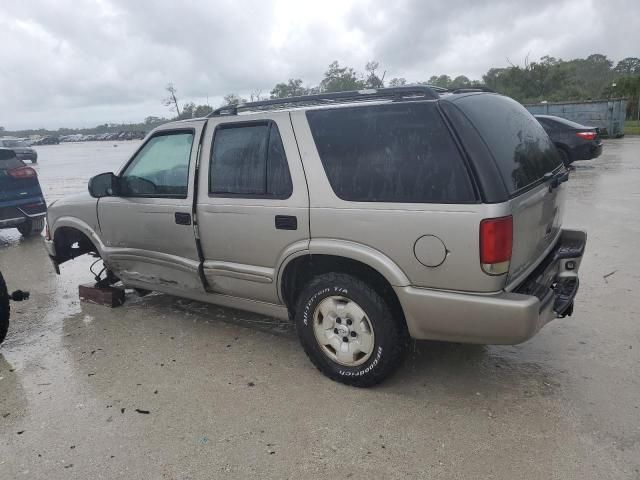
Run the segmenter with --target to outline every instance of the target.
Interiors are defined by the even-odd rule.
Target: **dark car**
[[[60,143],[58,138],[54,136],[45,136],[43,137],[38,139],[31,144],[33,145],[56,145]]]
[[[4,340],[8,331],[10,316],[10,301],[21,301],[29,299],[29,292],[18,290],[10,294],[9,293],[5,281],[1,272],[0,273],[0,345]]]
[[[0,343],[4,342],[8,329],[9,325],[10,313],[10,304],[9,306],[10,297],[3,277],[0,271]]]
[[[602,152],[603,145],[599,133],[599,128],[586,126],[577,123],[560,117],[548,115],[534,115],[543,127],[559,151],[566,167],[576,160],[589,160],[598,157]]]
[[[20,139],[10,138],[0,138],[0,148],[2,147],[12,149],[15,153],[18,159],[24,161],[29,161],[36,164],[38,156],[36,151],[32,148],[27,145],[24,141]]]
[[[0,148],[0,229],[17,228],[23,236],[30,236],[40,234],[44,227],[45,217],[47,208],[38,179],[36,171],[18,158],[12,149]]]

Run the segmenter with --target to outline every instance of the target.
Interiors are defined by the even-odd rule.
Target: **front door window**
[[[121,177],[121,196],[145,197],[186,198],[188,191],[188,181],[189,163],[194,136],[193,131],[174,131],[170,132],[162,132],[149,139],[127,167]]]

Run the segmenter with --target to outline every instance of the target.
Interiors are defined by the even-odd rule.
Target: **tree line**
[[[479,79],[471,79],[464,75],[452,77],[446,74],[434,75],[426,79],[407,79],[402,77],[387,78],[387,72],[378,61],[368,61],[361,72],[350,66],[341,66],[338,61],[331,62],[318,83],[307,84],[300,78],[293,78],[277,83],[266,95],[260,90],[255,90],[244,96],[236,92],[226,94],[220,106],[236,105],[252,101],[282,98],[319,93],[410,85],[431,85],[451,89],[485,86],[497,92],[511,97],[524,104],[528,103],[593,100],[616,97],[628,97],[627,118],[638,118],[638,106],[640,94],[640,57],[627,57],[615,63],[605,55],[593,54],[583,58],[565,60],[550,56],[543,56],[535,62],[526,57],[521,65],[509,62],[507,67],[492,67]],[[170,82],[165,88],[167,95],[161,102],[173,112],[172,118],[149,116],[139,124],[106,124],[90,129],[60,129],[55,133],[61,135],[75,133],[99,133],[123,130],[149,130],[160,124],[171,120],[203,117],[212,112],[215,108],[206,104],[197,105],[193,102],[181,103],[175,86]],[[25,135],[54,133],[43,129],[10,133]]]
[[[507,67],[492,67],[479,79],[471,79],[464,75],[452,77],[446,74],[434,75],[427,79],[409,80],[403,77],[386,78],[386,73],[377,61],[368,61],[361,73],[351,66],[341,66],[337,60],[329,65],[322,79],[315,85],[308,85],[300,78],[292,78],[276,84],[267,97],[258,90],[252,91],[248,99],[232,92],[226,95],[221,106],[236,105],[257,100],[285,98],[319,93],[411,85],[432,85],[449,89],[470,88],[482,86],[511,97],[522,103],[581,101],[618,97],[628,97],[627,118],[637,118],[640,92],[640,57],[627,57],[615,63],[603,54],[592,54],[585,58],[566,60],[545,55],[537,61],[530,61],[527,56],[521,66],[510,62]],[[171,94],[165,101],[178,115],[179,119],[205,116],[214,110],[211,106],[187,103],[180,109],[174,85],[168,84],[167,91]]]

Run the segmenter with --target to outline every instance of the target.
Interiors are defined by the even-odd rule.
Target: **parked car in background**
[[[30,147],[21,139],[14,138],[8,137],[0,138],[0,148],[9,148],[13,150],[18,159],[23,161],[27,160],[33,163],[37,163],[37,153],[34,149]]]
[[[10,316],[10,297],[8,292],[7,287],[1,272],[0,273],[0,342],[1,344],[4,340],[8,331]]]
[[[38,179],[36,171],[17,157],[13,149],[0,148],[0,229],[17,228],[23,236],[30,236],[40,234],[44,227],[46,211],[46,205]]]
[[[32,144],[33,145],[55,145],[60,143],[58,137],[54,136],[42,136],[44,137],[39,137],[34,140]]]
[[[313,95],[223,107],[205,118],[167,123],[155,129],[119,173],[100,174],[89,182],[89,192],[56,201],[50,206],[45,244],[55,267],[82,254],[99,254],[109,274],[132,288],[156,291],[293,320],[305,352],[318,369],[334,380],[361,387],[377,384],[400,366],[410,338],[511,345],[525,341],[551,320],[571,314],[578,285],[578,270],[586,242],[586,233],[562,228],[567,172],[545,130],[522,105],[507,97],[472,89],[449,92],[420,86]]]
[[[599,133],[599,128],[586,126],[577,123],[557,116],[545,115],[534,115],[543,127],[557,148],[566,167],[576,160],[589,160],[597,157],[602,153],[603,145]]]
[[[10,294],[9,293],[2,273],[0,271],[0,345],[6,337],[8,330],[10,318],[10,301],[21,301],[29,299],[29,292],[18,290]]]

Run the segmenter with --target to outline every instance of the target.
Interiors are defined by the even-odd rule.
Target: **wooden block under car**
[[[79,297],[81,301],[107,306],[112,308],[122,305],[124,302],[125,296],[125,292],[123,288],[109,286],[103,287],[98,287],[93,284],[84,284],[79,286]]]

